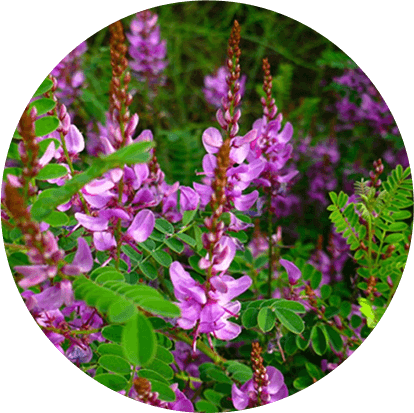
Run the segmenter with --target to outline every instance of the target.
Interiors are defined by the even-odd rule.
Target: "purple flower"
[[[232,277],[227,275],[221,277],[217,276],[212,277],[210,281],[210,286],[202,285],[195,281],[179,262],[173,262],[170,267],[170,275],[174,288],[175,295],[179,301],[178,305],[181,311],[182,316],[178,319],[178,325],[182,328],[187,330],[197,326],[195,337],[195,341],[199,333],[213,334],[217,338],[224,340],[231,340],[237,337],[241,331],[241,327],[227,320],[231,317],[237,317],[239,311],[241,306],[238,301],[231,302],[231,300],[246,291],[250,286],[252,282],[249,276],[244,276],[236,280]]]
[[[226,77],[229,73],[227,68],[223,66],[218,69],[214,75],[209,75],[205,76],[204,80],[204,84],[205,88],[203,90],[205,97],[206,101],[211,105],[217,108],[221,106],[222,102],[222,98],[226,96],[228,91],[228,86],[226,82]],[[246,77],[247,76],[243,75],[240,80],[240,93],[242,98],[245,91]]]
[[[185,186],[181,186],[180,189],[180,207],[182,212],[192,210],[196,210],[200,201],[200,197],[197,192],[193,189],[189,187]]]
[[[296,265],[289,261],[284,259],[280,259],[279,261],[280,263],[285,269],[287,271],[289,282],[291,285],[295,285],[298,281],[302,275],[300,270],[299,269]]]
[[[261,394],[263,399],[263,394],[267,396],[268,400],[261,400],[261,404],[271,403],[282,399],[288,396],[288,389],[284,382],[284,378],[281,372],[273,366],[268,366],[266,369],[269,384],[261,389]],[[234,383],[232,387],[232,400],[234,407],[238,410],[243,410],[247,408],[256,407],[258,404],[258,393],[254,385],[253,378],[242,385],[240,389]]]
[[[56,276],[59,262],[63,259],[63,251],[59,250],[55,237],[48,231],[43,235],[47,240],[45,252],[45,257],[33,255],[30,258],[36,265],[16,266],[14,269],[25,277],[18,284],[25,289],[40,283]],[[89,246],[83,238],[78,238],[78,248],[72,264],[65,264],[61,269],[62,273],[68,275],[77,275],[88,272],[92,269],[93,263],[91,252]],[[39,261],[47,263],[39,265]]]
[[[166,41],[160,39],[160,28],[157,24],[158,16],[148,10],[136,13],[136,17],[132,20],[130,28],[131,32],[126,35],[131,45],[129,49],[129,52],[133,60],[130,61],[130,67],[136,75],[139,80],[147,82],[150,86],[165,83],[165,78],[161,74],[168,64],[166,57]]]
[[[127,231],[127,234],[131,236],[136,242],[144,242],[151,234],[154,228],[155,224],[155,218],[153,213],[149,210],[142,210],[135,217]]]

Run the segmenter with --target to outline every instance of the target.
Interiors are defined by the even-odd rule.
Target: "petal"
[[[85,144],[83,136],[75,125],[71,125],[68,133],[65,137],[65,141],[67,149],[70,154],[75,154],[79,153],[83,151],[85,147]]]
[[[92,195],[100,195],[113,188],[115,185],[111,180],[104,178],[102,179],[97,179],[88,184],[84,186],[85,191],[89,194]]]
[[[284,259],[280,259],[280,264],[284,267],[287,272],[289,280],[289,283],[294,284],[298,283],[297,282],[300,278],[302,274],[298,267],[296,265],[289,261]]]
[[[219,149],[222,145],[223,143],[223,139],[221,134],[219,130],[213,127],[209,127],[211,128],[206,129],[203,134],[202,137],[202,141],[205,148],[208,153],[211,154],[217,153]]]
[[[237,337],[241,333],[242,329],[241,326],[238,325],[234,323],[227,321],[226,321],[224,326],[220,329],[215,331],[215,336],[221,340],[228,341],[232,340]]]
[[[200,197],[197,192],[193,189],[189,187],[185,186],[181,186],[180,189],[180,205],[181,211],[185,211],[196,210],[200,201]]]
[[[137,242],[144,242],[149,237],[153,230],[155,225],[155,218],[153,212],[146,209],[139,212],[136,216],[128,229],[127,233]]]
[[[116,246],[116,241],[114,236],[109,232],[94,232],[93,236],[93,240],[95,248],[99,251],[105,251],[111,249],[111,248]]]
[[[284,384],[284,377],[282,373],[279,370],[272,366],[268,366],[266,369],[269,379],[269,384],[267,387],[269,393],[271,394],[275,394],[281,389]]]
[[[237,384],[233,384],[232,387],[232,393],[231,391],[232,396],[232,400],[234,407],[238,410],[245,410],[249,402],[249,398],[248,394],[240,390],[236,385]]]
[[[39,165],[43,167],[44,166],[47,164],[48,164],[55,154],[56,150],[55,151],[55,146],[54,142],[51,142],[48,146],[46,150],[42,156],[39,160]]]
[[[91,231],[103,231],[107,229],[108,227],[108,220],[102,217],[94,217],[90,216],[80,213],[75,213],[75,217],[79,223],[81,225],[85,228]]]
[[[44,281],[48,278],[49,274],[49,265],[31,265],[27,266],[17,266],[13,268],[19,273],[26,277],[18,282],[19,286],[25,289],[32,286],[36,285]]]
[[[236,209],[240,211],[246,211],[250,209],[253,206],[257,199],[258,195],[258,190],[257,192],[256,190],[251,193],[246,195],[242,195],[234,199],[234,204]]]
[[[72,262],[72,265],[78,265],[80,272],[85,273],[89,272],[93,266],[93,259],[91,251],[89,246],[87,242],[82,238],[78,238],[78,248],[76,252],[75,256]]]

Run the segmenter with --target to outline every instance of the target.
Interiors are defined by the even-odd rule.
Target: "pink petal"
[[[85,144],[83,136],[75,125],[71,125],[68,133],[65,137],[65,141],[67,149],[70,154],[75,154],[79,153],[83,151],[85,147]]]
[[[136,242],[143,242],[149,237],[153,230],[155,225],[155,218],[153,213],[149,210],[142,210],[137,214],[127,232]]]
[[[203,133],[202,137],[202,141],[205,148],[208,153],[211,154],[217,153],[219,148],[220,148],[223,143],[223,139],[221,134],[218,129],[214,128],[215,127],[211,127],[207,129]]]
[[[103,231],[107,229],[108,227],[108,220],[104,218],[100,217],[94,217],[90,216],[80,213],[75,213],[75,217],[79,223],[80,224],[85,228],[91,231]]]

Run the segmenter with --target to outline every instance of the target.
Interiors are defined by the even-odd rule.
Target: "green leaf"
[[[133,304],[129,302],[124,300],[119,301],[115,302],[109,307],[108,315],[111,322],[116,323],[123,323],[131,319],[137,313],[137,309]]]
[[[174,233],[174,229],[173,225],[166,220],[164,219],[156,219],[155,222],[155,228],[159,231],[164,234],[172,234]]]
[[[257,319],[259,328],[264,332],[268,332],[272,330],[275,325],[276,317],[275,313],[269,308],[267,307],[263,307],[259,312]]]
[[[204,394],[203,394],[206,399],[212,403],[219,406],[222,398],[223,398],[224,394],[217,392],[211,389],[208,389],[204,391]]]
[[[55,150],[57,150],[60,146],[60,142],[56,139],[52,138],[48,138],[39,142],[39,157],[40,157],[44,154],[51,143],[53,142]]]
[[[152,253],[152,257],[161,265],[168,268],[171,264],[172,263],[172,259],[170,255],[164,251],[160,250],[157,250]]]
[[[244,383],[252,378],[253,374],[251,368],[245,365],[235,361],[229,361],[225,363],[226,371],[231,375],[233,379],[238,381],[242,383]]]
[[[127,323],[123,329],[122,336],[122,340],[121,344],[125,355],[130,362],[134,365],[142,366],[150,363],[154,359],[157,347],[155,334],[152,325],[145,316],[140,313],[138,313]]]
[[[103,328],[101,333],[103,337],[110,341],[117,343],[121,343],[122,332],[123,330],[122,326],[118,325],[111,325]]]
[[[396,222],[389,225],[388,230],[389,231],[395,231],[395,232],[407,230],[408,226],[406,223],[402,222]]]
[[[145,378],[151,381],[157,381],[162,382],[166,384],[168,384],[168,382],[162,375],[155,371],[151,369],[142,369],[137,372],[137,373],[139,377]]]
[[[180,311],[178,307],[174,304],[162,298],[152,297],[144,299],[139,303],[140,307],[147,311],[164,317],[168,317],[172,318],[180,316]]]
[[[102,343],[104,344],[100,344],[97,350],[99,354],[104,355],[108,355],[108,354],[122,357],[124,356],[122,348],[120,345],[112,343]]]
[[[33,97],[37,97],[44,94],[45,93],[50,90],[53,86],[53,82],[48,78],[46,78],[41,84],[38,88],[33,96]]]
[[[69,221],[69,217],[63,212],[59,211],[54,211],[43,221],[54,227],[59,227],[67,225]]]
[[[158,275],[157,271],[152,264],[147,261],[139,264],[139,268],[144,275],[148,278],[152,280],[156,279],[158,276]]]
[[[160,399],[168,402],[172,402],[176,400],[175,392],[169,387],[169,385],[163,383],[155,380],[150,380],[151,382],[151,390],[158,393]]]
[[[159,345],[158,344],[156,351],[156,358],[162,361],[167,364],[170,364],[174,362],[174,357],[170,351]]]
[[[196,215],[197,211],[197,209],[195,210],[185,211],[183,214],[182,222],[183,226],[186,226],[191,223]]]
[[[249,308],[243,313],[242,318],[242,325],[247,329],[256,327],[258,323],[258,319],[259,310],[256,308]]]
[[[99,358],[98,363],[104,368],[109,371],[117,373],[124,375],[131,373],[131,367],[129,363],[124,359],[116,355],[110,354],[112,355],[104,355]]]
[[[123,275],[112,268],[108,267],[108,271],[106,271],[97,276],[95,281],[100,284],[103,284],[108,281],[123,281],[124,279]]]
[[[328,299],[332,292],[332,287],[328,285],[323,285],[321,288],[321,298],[324,300]]]
[[[270,306],[274,309],[284,309],[292,311],[296,313],[305,313],[306,311],[305,307],[301,303],[291,300],[275,299],[274,303]]]
[[[44,114],[52,110],[56,106],[56,102],[52,99],[46,98],[42,98],[34,101],[30,104],[29,108],[35,107],[37,112],[37,116],[43,115]]]
[[[310,330],[304,330],[304,332],[300,335],[296,335],[296,344],[299,349],[303,351],[306,350],[310,343]]]
[[[36,177],[36,179],[41,180],[45,180],[54,179],[67,175],[68,173],[67,169],[62,165],[54,164],[50,164],[45,166],[39,171],[39,172]]]
[[[161,361],[156,358],[147,366],[148,369],[153,370],[157,372],[162,375],[165,379],[170,380],[172,380],[174,376],[174,372],[172,368],[162,361]]]
[[[177,235],[175,236],[184,242],[192,247],[195,247],[196,243],[196,240],[188,235],[183,233],[179,234],[175,234]]]
[[[312,346],[316,354],[320,356],[324,354],[327,348],[326,336],[325,335],[320,326],[316,325],[314,327],[313,325],[311,332],[311,336]]]
[[[59,126],[59,121],[57,117],[53,116],[46,116],[35,121],[35,133],[37,137],[41,137],[49,134],[56,130]]]
[[[124,377],[117,374],[103,373],[104,374],[99,374],[94,377],[95,380],[109,388],[115,391],[119,391],[125,389],[128,383],[126,379]]]
[[[336,193],[332,191],[333,192],[329,192],[329,195],[333,203],[336,204],[337,202],[337,198],[338,198]]]
[[[297,390],[302,390],[308,387],[312,384],[313,384],[313,380],[310,377],[306,376],[302,376],[304,377],[299,377],[294,380],[293,385]]]
[[[110,170],[122,167],[126,164],[146,163],[149,159],[151,155],[146,151],[154,145],[150,142],[136,142],[110,155],[100,158],[96,158],[91,166],[85,171],[76,175],[69,180],[61,187],[48,189],[42,192],[32,207],[31,212],[32,218],[38,221],[44,220],[56,207],[69,201],[74,194],[87,184],[93,180],[100,177]],[[40,118],[37,122],[49,118]]]
[[[184,250],[184,246],[181,241],[178,240],[174,238],[169,238],[165,240],[165,244],[172,250],[179,254],[181,254],[183,251]]]
[[[400,233],[393,233],[395,234],[390,234],[385,238],[384,242],[390,244],[395,244],[403,240],[404,239],[404,235]]]
[[[232,384],[232,382],[230,378],[222,371],[218,369],[214,368],[211,368],[206,371],[206,375],[212,379],[218,382],[223,383]]]
[[[315,365],[311,363],[307,362],[305,365],[307,371],[309,375],[313,378],[317,380],[319,380],[323,377],[323,373],[321,369]]]
[[[276,308],[275,311],[277,317],[280,321],[288,330],[294,332],[292,333],[298,334],[302,333],[304,329],[304,324],[302,319],[294,312],[287,309],[281,308]]]
[[[122,252],[128,256],[131,260],[132,263],[135,264],[141,261],[142,259],[142,255],[132,248],[131,246],[127,245],[122,245],[121,248]]]
[[[312,289],[314,290],[318,288],[322,279],[322,275],[320,271],[315,271],[312,276],[311,279],[310,284]]]
[[[342,351],[343,347],[343,342],[341,337],[339,333],[330,326],[329,325],[325,325],[325,330],[328,336],[330,342],[334,350],[338,353]]]
[[[403,211],[396,212],[392,214],[392,218],[393,218],[396,220],[404,220],[410,218],[412,214],[411,212],[407,210],[403,210]]]
[[[212,413],[216,413],[218,410],[217,406],[205,400],[198,400],[196,403],[196,410],[197,412]]]

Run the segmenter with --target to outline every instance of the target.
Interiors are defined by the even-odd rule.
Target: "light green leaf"
[[[60,123],[58,118],[54,116],[47,116],[36,120],[35,123],[35,133],[37,137],[41,137],[49,134],[56,130],[59,126]]]
[[[130,362],[134,365],[143,366],[151,363],[155,356],[157,347],[156,338],[152,325],[144,315],[138,312],[123,328],[121,345],[122,345],[125,355]]]

